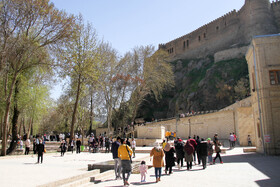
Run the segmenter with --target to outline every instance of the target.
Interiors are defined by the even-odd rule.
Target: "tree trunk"
[[[20,113],[18,109],[17,103],[18,87],[18,83],[20,82],[16,81],[15,86],[14,103],[15,103],[14,106],[14,112],[12,122],[12,142],[11,140],[10,145],[7,151],[7,153],[8,155],[14,152],[16,148],[18,140],[19,140],[18,133],[18,118]]]
[[[20,123],[19,127],[18,134],[21,135],[22,127],[22,123]]]
[[[1,115],[0,128],[0,139],[3,139],[2,135],[3,137],[3,120],[2,122],[3,118],[2,113]]]
[[[23,127],[23,133],[24,135],[27,134],[26,131],[25,120],[26,119],[22,118],[21,123]]]
[[[33,117],[30,121],[30,132],[29,137],[30,135],[34,136],[33,131]]]
[[[108,124],[108,136],[110,136],[112,123],[112,108],[113,107],[109,106],[108,111],[107,126]]]
[[[78,81],[78,85],[77,90],[76,99],[73,111],[72,118],[71,127],[70,136],[70,140],[71,142],[74,137],[74,127],[76,119],[76,115],[78,106],[80,93],[81,81],[81,75],[79,75]]]
[[[11,87],[10,87],[8,96],[6,100],[6,104],[4,120],[3,133],[2,146],[1,155],[4,156],[6,155],[7,137],[7,135],[9,124],[8,126],[9,120],[9,116],[11,101],[11,99],[13,91],[17,77],[17,73],[14,73],[14,76],[11,83]]]
[[[90,113],[90,125],[89,134],[88,132],[89,136],[92,132],[93,117],[93,102],[92,93],[91,96],[91,100]]]
[[[18,126],[17,124],[18,120],[19,112],[16,105],[15,107],[14,105],[14,113],[12,121],[12,142],[11,140],[10,145],[8,149],[7,150],[7,155],[8,155],[14,152],[16,148],[17,143],[19,139],[17,135],[18,135]]]

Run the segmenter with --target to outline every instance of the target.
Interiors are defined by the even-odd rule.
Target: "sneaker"
[[[219,162],[222,164],[223,164],[223,161]]]
[[[213,160],[213,164],[215,164],[215,160]]]

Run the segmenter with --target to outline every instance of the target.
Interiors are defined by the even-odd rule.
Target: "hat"
[[[207,138],[207,141],[211,141],[211,138]]]
[[[182,142],[182,139],[177,140],[180,142]]]

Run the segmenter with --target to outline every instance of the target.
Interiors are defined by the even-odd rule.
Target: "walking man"
[[[116,180],[119,179],[121,179],[121,175],[120,177],[121,171],[121,160],[118,156],[118,149],[121,144],[121,138],[119,137],[118,136],[116,141],[112,143],[112,147],[111,149],[113,158],[115,163],[114,167]]]
[[[43,143],[41,139],[40,138],[39,143],[36,148],[37,148],[38,158],[38,163],[37,161],[38,165],[41,157],[41,165],[43,161],[43,156],[44,150],[45,148]]]
[[[208,148],[206,140],[205,142],[203,138],[198,146],[197,151],[199,155],[201,160],[202,160],[203,169],[207,168],[206,167],[206,162],[208,154],[207,148]]]
[[[76,144],[77,149],[76,152],[77,154],[80,153],[80,149],[81,143],[80,139],[77,139]]]
[[[118,157],[121,159],[122,173],[124,185],[125,186],[129,185],[128,179],[129,179],[131,172],[131,162],[132,150],[129,146],[125,144],[123,139],[121,139],[121,145],[118,150]],[[126,175],[127,173],[127,177]]]
[[[233,149],[234,145],[234,137],[232,133],[230,133],[229,139],[230,145],[230,149]]]
[[[133,158],[135,158],[135,152],[136,146],[136,142],[134,138],[132,138],[131,147],[133,151]]]

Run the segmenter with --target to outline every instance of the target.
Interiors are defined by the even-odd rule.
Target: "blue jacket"
[[[112,150],[113,159],[118,158],[118,149],[120,145],[120,142],[116,141],[112,143],[112,145],[111,152]]]

